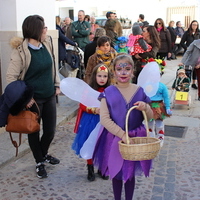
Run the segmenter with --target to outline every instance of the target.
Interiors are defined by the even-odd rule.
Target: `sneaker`
[[[197,89],[199,88],[195,85],[197,84],[192,84],[191,88],[192,87],[193,89]]]
[[[48,177],[47,173],[45,169],[45,165],[43,163],[39,163],[36,165],[36,169],[37,177],[40,178],[44,178]]]
[[[47,154],[44,159],[45,161],[53,165],[55,165],[60,163],[60,160],[52,156]]]
[[[160,147],[162,147],[164,142],[164,136],[159,136],[159,138],[158,138],[160,141]]]

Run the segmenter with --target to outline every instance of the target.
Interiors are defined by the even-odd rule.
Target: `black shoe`
[[[47,173],[45,169],[45,165],[43,163],[39,163],[36,165],[36,169],[37,177],[40,178],[44,178],[48,177]]]
[[[198,98],[199,102],[200,100],[200,95]]]
[[[195,85],[197,84],[192,84],[191,88],[192,87],[193,89],[197,89],[199,88]]]
[[[47,154],[44,159],[45,161],[53,165],[55,165],[60,163],[60,160],[52,156]]]
[[[100,177],[104,180],[108,180],[109,178],[109,176],[102,175],[101,171],[99,169],[98,172],[97,172]]]
[[[88,174],[87,179],[90,181],[94,181],[95,180],[94,167],[92,164],[88,164],[87,166],[88,170]]]

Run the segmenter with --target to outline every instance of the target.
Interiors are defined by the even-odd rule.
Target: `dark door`
[[[70,20],[71,18],[74,22],[74,10],[69,10],[69,14]]]

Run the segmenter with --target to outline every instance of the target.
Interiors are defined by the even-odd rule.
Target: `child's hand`
[[[125,131],[123,137],[122,135],[122,140],[124,144],[127,144],[127,141]],[[130,144],[134,144],[132,140],[130,140]]]
[[[95,110],[95,114],[100,114],[100,108],[96,107]]]
[[[171,109],[167,109],[166,111],[168,115],[172,115],[172,113]]]
[[[142,101],[136,101],[138,102],[134,103],[135,106],[139,106],[135,109],[142,111],[144,111],[146,108],[146,103]]]

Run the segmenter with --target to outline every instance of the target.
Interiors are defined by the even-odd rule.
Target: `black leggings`
[[[40,132],[36,132],[31,134],[28,134],[28,139],[29,145],[31,149],[36,162],[37,163],[42,162],[44,161],[44,157],[48,152],[49,147],[54,137],[56,125],[56,97],[55,95],[51,96],[51,97],[43,99],[35,99],[38,105],[40,110],[40,114],[42,122],[43,133],[41,137],[40,136]],[[31,111],[39,112],[38,111],[38,110],[34,104],[31,109]]]

